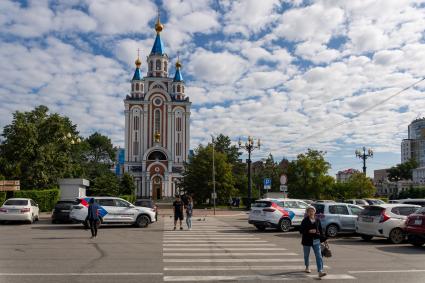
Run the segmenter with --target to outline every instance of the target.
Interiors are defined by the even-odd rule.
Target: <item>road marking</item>
[[[263,240],[211,240],[213,241],[207,239],[203,240],[194,240],[190,241],[182,240],[164,240],[163,243],[183,243],[187,244],[198,243],[245,243],[243,242],[252,243],[267,243],[267,241]]]
[[[184,267],[178,266],[164,267],[164,271],[226,271],[247,270],[304,270],[306,266],[302,265],[289,265],[267,266],[268,265],[260,266],[249,266],[246,265],[242,266],[194,266],[190,267],[182,266]],[[324,268],[331,269],[325,265]]]
[[[348,271],[348,273],[353,274],[370,273],[402,273],[419,272],[425,272],[425,270],[412,269],[410,270],[374,270],[356,271]]]
[[[295,256],[299,254],[290,252],[286,253],[237,253],[229,252],[227,253],[163,253],[163,256],[166,257],[174,256],[181,257],[202,256]]]
[[[195,244],[190,244],[190,246],[210,246],[214,247],[221,246],[261,246],[276,246],[275,244],[271,244],[267,243],[268,244],[256,243],[249,243],[243,244],[231,243],[227,243],[215,244],[214,246],[214,243],[201,243],[203,244],[197,243],[193,243]],[[181,247],[182,245],[182,243],[164,243],[163,246],[168,246],[168,247],[172,246],[176,246]]]
[[[0,276],[161,276],[164,274],[162,273],[0,273]]]
[[[201,259],[195,258],[193,259],[163,259],[163,262],[171,262],[182,263],[197,262],[208,263],[219,262],[223,263],[238,262],[301,262],[304,260],[302,259],[282,259],[278,258],[274,259],[273,258],[269,258],[263,259],[265,258],[257,259],[233,259],[235,258],[230,259],[226,258],[214,259]]]
[[[226,250],[233,251],[231,250],[238,251],[285,251],[288,249],[284,248],[265,248],[267,247],[261,248],[254,248],[234,247],[236,248],[231,247],[217,248],[213,247],[207,248],[165,248],[164,246],[163,251],[221,251]]]
[[[355,279],[357,278],[347,274],[329,274],[324,277],[321,279],[332,280],[342,280],[351,279]],[[310,274],[305,276],[313,278],[318,278],[318,276],[316,275]]]
[[[293,273],[289,275],[269,275],[271,276],[263,275],[245,275],[237,276],[239,275],[231,276],[163,276],[164,281],[181,281],[185,282],[192,281],[234,281],[257,280],[296,280],[309,278],[314,276],[308,275],[301,273]],[[355,277],[349,275],[343,274],[336,274],[331,276],[331,275],[326,276],[326,280],[356,279]]]
[[[203,239],[208,240],[227,240],[225,239],[232,240],[260,240],[261,238],[244,237],[239,238],[231,237],[232,238],[226,237],[206,237]],[[164,238],[164,242],[171,241],[175,241],[179,240],[180,241],[184,239],[186,241],[196,242],[198,240],[199,242],[199,238],[186,238],[178,239],[171,237],[167,238]]]

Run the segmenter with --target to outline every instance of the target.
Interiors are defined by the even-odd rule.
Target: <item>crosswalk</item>
[[[259,234],[251,234],[210,216],[203,221],[194,221],[192,230],[172,230],[173,224],[171,219],[164,219],[163,248],[163,282],[210,282],[233,281],[270,282],[282,280],[305,280],[310,281],[317,278],[317,273],[308,274],[304,273],[303,257],[296,247],[282,247],[261,238]],[[351,280],[357,278],[348,274],[331,274],[326,275],[325,280]]]

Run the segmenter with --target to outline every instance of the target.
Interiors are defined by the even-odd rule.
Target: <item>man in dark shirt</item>
[[[181,199],[179,195],[176,195],[176,199],[173,203],[174,219],[174,230],[176,230],[177,219],[178,220],[180,220],[180,230],[183,230],[182,223],[183,217],[183,212],[184,204]]]
[[[97,237],[97,232],[98,224],[100,220],[98,212],[99,207],[97,203],[95,203],[94,198],[91,198],[89,201],[88,214],[87,219],[88,219],[91,231],[91,238],[93,238]]]

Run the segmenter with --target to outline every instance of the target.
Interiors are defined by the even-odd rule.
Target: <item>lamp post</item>
[[[211,135],[212,141],[212,173],[213,191],[213,205],[214,215],[216,215],[216,196],[215,171],[215,140],[213,135]]]
[[[372,149],[366,149],[366,147],[363,147],[362,150],[359,150],[359,149],[355,151],[356,157],[357,157],[363,160],[363,172],[366,176],[366,160],[373,157],[373,153]]]
[[[238,144],[240,149],[246,150],[248,153],[247,166],[248,164],[248,200],[247,209],[250,209],[252,196],[252,189],[251,168],[251,154],[254,149],[260,149],[261,143],[259,138],[257,141],[257,145],[255,145],[254,138],[250,136],[249,136],[247,141],[246,141],[244,145],[241,140],[242,139],[239,139]]]

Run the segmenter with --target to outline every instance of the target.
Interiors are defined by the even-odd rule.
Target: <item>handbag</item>
[[[332,257],[332,253],[329,247],[328,242],[325,242],[321,244],[321,253],[323,257],[328,257],[326,258]]]

